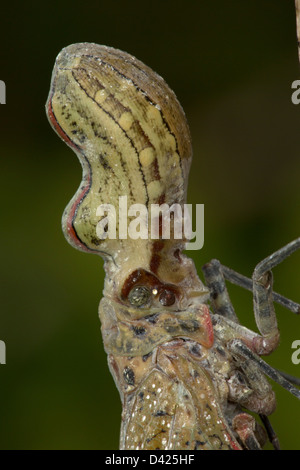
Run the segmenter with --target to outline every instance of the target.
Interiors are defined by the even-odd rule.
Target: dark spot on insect
[[[178,332],[178,326],[176,325],[169,324],[169,322],[165,321],[164,328],[169,334],[174,334]]]
[[[191,445],[190,444],[190,441],[186,441],[185,444],[187,446]]]
[[[211,298],[214,300],[216,300],[219,294],[216,292],[212,292],[211,294]]]
[[[162,410],[158,410],[154,415],[155,417],[164,416],[168,415],[168,414],[167,412]]]
[[[184,396],[183,394],[183,398],[187,400],[189,399],[189,395],[185,394]]]
[[[92,129],[94,133],[94,136],[98,138],[99,137],[100,137],[104,140],[106,140],[106,137],[105,136],[101,136],[101,135],[98,131],[96,126],[94,122],[92,122],[91,125]]]
[[[147,330],[143,327],[132,326],[132,329],[135,335],[137,336],[141,336],[145,335],[146,331]]]
[[[196,440],[195,443],[194,451],[195,450],[196,450],[201,446],[203,446],[207,443],[204,441],[200,441]]]
[[[170,306],[174,304],[176,299],[174,292],[173,292],[170,290],[166,289],[160,294],[159,301],[163,306]]]
[[[146,362],[148,358],[152,356],[152,351],[147,354],[143,356],[142,357],[143,362]]]
[[[91,238],[91,243],[97,246],[101,244],[100,243],[99,239],[95,238]]]
[[[108,169],[111,170],[111,168],[104,156],[103,154],[100,154],[99,157],[100,164],[102,165],[104,169]]]
[[[77,125],[76,121],[73,121],[71,124],[71,126],[75,127]]]
[[[194,344],[190,349],[191,354],[192,354],[198,357],[201,357],[201,350],[199,346],[200,345]]]
[[[210,411],[212,410],[209,404],[207,402],[205,407]]]
[[[180,262],[182,262],[180,255],[180,250],[178,249],[177,248],[174,252],[174,257]]]
[[[78,131],[76,130],[72,130],[71,133],[75,135],[76,135]]]
[[[141,400],[143,400],[144,396],[144,392],[140,392],[138,395]]]
[[[226,355],[224,349],[218,346],[217,345],[216,349],[219,354],[224,357]]]
[[[79,138],[78,136],[78,139],[81,144],[84,143],[85,139],[86,141],[86,136],[82,134],[82,136],[81,134]]]
[[[247,383],[245,379],[245,377],[242,372],[237,370],[235,373],[235,376],[239,383],[245,385],[247,385]]]
[[[197,370],[193,370],[192,372],[192,376],[195,378],[199,377],[199,374]]]
[[[148,315],[143,318],[149,322],[149,323],[154,324],[156,323],[158,318],[159,314],[151,314],[153,315]]]
[[[125,381],[128,385],[134,385],[135,383],[135,377],[134,373],[132,369],[128,367],[126,367],[123,372],[123,376]]]
[[[190,320],[192,321],[180,321],[180,325],[182,329],[182,330],[186,331],[191,332],[197,331],[199,329],[199,325],[198,321],[194,320]]]

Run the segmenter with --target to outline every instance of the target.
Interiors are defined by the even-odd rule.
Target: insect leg
[[[221,268],[224,278],[230,282],[249,291],[253,292],[253,281],[249,278],[227,267],[228,266],[221,265]],[[300,314],[300,304],[293,301],[275,292],[272,292],[273,301],[281,305],[296,314]]]
[[[221,265],[219,261],[213,258],[209,263],[205,264],[202,268],[206,283],[210,291],[210,295],[212,308],[215,313],[225,317],[239,324],[239,322],[231,302],[229,296],[226,286],[224,277],[221,269]]]
[[[265,374],[288,391],[299,399],[300,399],[300,391],[296,388],[277,371],[264,361],[256,354],[242,341],[238,339],[234,339],[229,342],[227,346],[233,353],[233,354],[244,358],[245,359],[249,359],[255,363],[262,371]]]
[[[277,369],[277,372],[290,382],[295,385],[300,386],[300,378],[289,374],[284,372]]]
[[[257,428],[257,424],[253,416],[246,413],[240,413],[234,417],[232,425],[234,429],[237,433],[240,439],[244,445],[248,450],[261,450],[262,448],[255,434]]]
[[[261,420],[264,426],[268,436],[269,440],[273,446],[275,450],[280,450],[280,446],[278,438],[267,416],[263,415],[264,414],[259,414]]]
[[[237,395],[233,400],[236,401],[247,409],[256,413],[262,413],[266,415],[272,414],[275,410],[276,404],[275,394],[270,384],[266,379],[265,376],[255,363],[249,359],[239,358],[238,365],[243,372],[247,382],[247,385],[253,393],[246,393]],[[231,389],[231,395],[234,394],[235,388],[233,383]],[[227,385],[231,385],[230,380]]]
[[[273,303],[272,292],[273,278],[271,270],[295,251],[300,248],[300,237],[284,247],[280,249],[260,262],[255,268],[252,276],[253,282],[253,291],[254,313],[257,325],[262,336],[257,338],[254,343],[255,351],[259,354],[268,354],[277,347],[279,340],[279,331],[277,325],[277,321]]]

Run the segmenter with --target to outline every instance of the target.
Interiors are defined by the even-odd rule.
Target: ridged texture
[[[192,153],[189,130],[184,113],[175,95],[159,75],[127,53],[104,46],[83,43],[72,45],[62,50],[56,59],[47,107],[51,124],[63,139],[76,151],[83,168],[83,180],[77,192],[67,207],[63,217],[63,230],[68,241],[78,249],[95,252],[113,257],[118,265],[122,265],[124,251],[138,250],[142,265],[150,267],[154,242],[156,252],[163,251],[167,252],[183,246],[183,241],[175,240],[174,247],[168,239],[158,248],[157,241],[146,240],[119,240],[119,226],[117,222],[117,240],[100,240],[95,233],[100,218],[96,213],[99,204],[111,204],[119,208],[119,196],[127,196],[128,207],[135,203],[144,204],[150,212],[150,204],[177,203],[181,205],[185,202],[189,167]],[[159,264],[155,259],[152,266]]]

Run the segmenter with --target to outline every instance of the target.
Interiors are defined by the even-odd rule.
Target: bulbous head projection
[[[56,60],[53,72],[50,92],[47,102],[47,114],[52,126],[59,135],[77,154],[83,169],[83,178],[79,188],[64,212],[62,223],[65,236],[72,245],[79,249],[100,254],[127,273],[142,268],[173,282],[185,276],[178,268],[181,253],[186,241],[185,237],[175,239],[172,226],[169,239],[163,239],[161,232],[163,216],[157,215],[158,237],[153,239],[150,224],[152,205],[175,204],[182,208],[186,200],[187,182],[192,153],[190,135],[185,115],[175,95],[162,78],[131,55],[109,47],[86,43],[72,45],[62,50]],[[147,237],[132,239],[120,221],[124,211],[134,204],[142,204],[148,210]],[[110,219],[102,209],[113,208]],[[109,223],[115,222],[115,230],[110,231]],[[101,221],[106,220],[106,224],[101,225]],[[120,207],[120,196],[123,203]]]

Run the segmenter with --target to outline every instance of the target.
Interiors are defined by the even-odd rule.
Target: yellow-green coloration
[[[125,278],[134,268],[143,267],[147,269],[156,264],[157,274],[168,282],[183,281],[186,276],[174,255],[184,248],[186,240],[164,240],[158,248],[150,238],[150,223],[148,240],[119,239],[119,227],[117,223],[116,240],[108,239],[100,240],[96,233],[96,227],[101,218],[96,213],[100,204],[112,204],[118,210],[119,196],[127,196],[127,206],[137,203],[147,206],[150,221],[151,213],[151,204],[176,203],[181,205],[185,204],[189,169],[192,155],[190,134],[184,113],[175,95],[162,78],[142,63],[127,53],[103,46],[83,43],[72,45],[62,50],[56,59],[48,101],[48,114],[51,124],[64,140],[76,151],[83,168],[83,179],[80,187],[66,209],[62,222],[65,235],[68,241],[77,248],[105,255],[107,260],[113,259],[113,263],[107,262],[106,269],[114,269],[112,265],[121,267]],[[186,259],[186,268],[193,271],[190,261]],[[168,261],[160,264],[160,257]],[[156,259],[152,258],[156,251]]]
[[[240,340],[258,355],[257,345],[268,343],[268,335],[259,335],[238,324],[236,315],[211,314],[207,305],[209,292],[199,279],[192,261],[182,254],[186,239],[174,239],[172,230],[170,239],[143,239],[120,239],[121,226],[117,225],[116,239],[99,239],[96,228],[99,221],[98,206],[109,203],[118,208],[120,196],[126,196],[128,205],[143,204],[151,214],[151,204],[183,205],[186,201],[187,182],[192,153],[189,131],[184,113],[174,94],[161,77],[129,54],[108,47],[85,43],[72,45],[62,50],[55,63],[47,108],[50,123],[63,140],[75,150],[83,167],[83,181],[66,209],[63,218],[63,230],[68,241],[76,248],[101,255],[105,260],[106,279],[99,311],[103,339],[110,369],[121,396],[123,408],[120,444],[121,449],[155,449],[176,450],[260,448],[265,439],[259,433],[253,417],[242,411],[242,406],[256,413],[271,414],[276,406],[274,392],[261,372],[232,353],[229,344]],[[216,281],[216,301],[223,291],[221,281]],[[275,330],[269,320],[271,334]],[[270,318],[276,315],[270,308]]]

